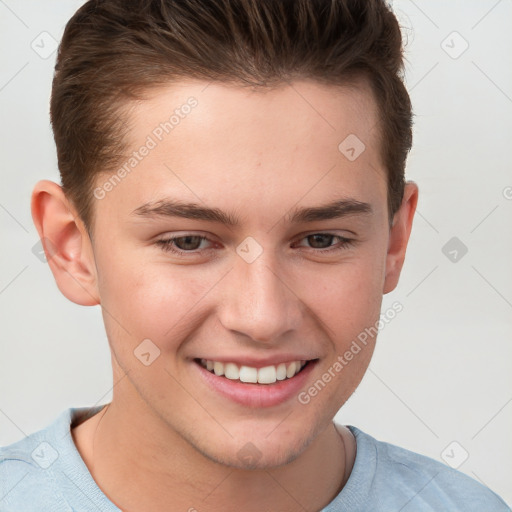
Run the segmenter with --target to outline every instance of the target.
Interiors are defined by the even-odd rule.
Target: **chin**
[[[268,450],[262,451],[255,447],[256,446],[249,442],[240,449],[237,453],[227,457],[226,454],[213,454],[203,453],[206,457],[215,462],[231,468],[243,470],[267,470],[283,466],[292,462],[299,457],[302,452],[301,450],[297,450],[282,448],[279,453],[275,453],[275,450]]]
[[[244,437],[245,442],[236,441],[224,444],[220,450],[212,451],[212,445],[201,447],[195,446],[205,457],[219,464],[233,468],[244,470],[265,470],[279,467],[291,463],[304,452],[312,440],[311,434],[303,431],[294,438],[291,434],[274,435],[255,439],[251,434]]]

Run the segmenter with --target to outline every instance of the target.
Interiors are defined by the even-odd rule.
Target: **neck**
[[[297,458],[282,466],[265,469],[247,470],[227,466],[208,458],[157,417],[147,405],[135,411],[132,400],[128,405],[114,401],[92,418],[72,430],[76,446],[96,483],[110,500],[125,512],[143,510],[164,511],[171,502],[174,510],[207,510],[212,512],[237,509],[246,511],[277,510],[285,512],[299,509],[319,510],[327,505],[340,492],[349,476],[355,452],[346,442],[348,429],[342,432],[331,422]]]

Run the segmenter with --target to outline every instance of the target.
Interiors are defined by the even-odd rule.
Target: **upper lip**
[[[247,366],[257,368],[269,366],[276,366],[282,363],[290,363],[296,361],[307,361],[317,359],[310,356],[294,354],[292,355],[275,355],[264,358],[260,358],[244,356],[237,356],[233,355],[227,356],[216,356],[210,357],[205,356],[194,358],[195,359],[201,359],[226,363],[234,363],[240,366]]]

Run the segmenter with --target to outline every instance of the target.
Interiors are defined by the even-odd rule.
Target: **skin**
[[[295,398],[275,406],[254,409],[230,401],[195,378],[194,357],[261,357],[276,354],[299,354],[318,360],[303,389],[308,390],[348,348],[362,331],[378,322],[383,295],[397,287],[418,199],[418,186],[408,181],[404,198],[390,228],[387,210],[386,172],[381,161],[376,106],[369,88],[362,81],[357,88],[328,86],[310,81],[298,81],[272,89],[256,90],[230,85],[191,81],[152,91],[146,100],[130,105],[130,130],[127,147],[135,151],[153,130],[192,95],[199,104],[118,184],[100,200],[95,200],[92,240],[58,184],[41,180],[33,191],[32,212],[37,231],[53,243],[49,264],[61,292],[76,304],[101,306],[112,355],[114,387],[111,405],[72,430],[76,446],[101,490],[122,510],[192,510],[205,511],[318,510],[330,503],[345,485],[356,456],[355,440],[347,428],[333,423],[333,417],[358,386],[370,362],[375,343],[374,338],[305,406]],[[149,219],[132,214],[141,204],[170,196],[239,215],[241,222],[237,228],[202,220],[160,217]],[[372,213],[290,225],[287,215],[295,208],[320,205],[343,197],[371,204]],[[155,240],[185,234],[206,236],[210,241],[177,247],[196,253],[179,257],[163,250]],[[355,134],[367,147],[352,163],[337,148],[349,134]],[[134,349],[148,337],[160,350],[160,356],[146,367],[134,355]],[[262,255],[249,264],[235,250],[250,235],[263,249]],[[258,448],[260,456],[252,465],[237,456],[248,441]],[[337,235],[353,239],[355,243],[324,255],[326,249],[342,246]],[[316,243],[307,236],[325,232],[334,235]],[[100,187],[109,175],[97,178]]]

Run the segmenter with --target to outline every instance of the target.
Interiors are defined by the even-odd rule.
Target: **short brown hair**
[[[398,22],[385,0],[88,0],[69,20],[59,47],[51,98],[51,116],[63,189],[89,230],[93,219],[93,188],[97,173],[112,171],[122,158],[127,130],[123,108],[130,99],[141,99],[148,89],[190,77],[209,81],[232,82],[244,85],[268,87],[295,79],[312,79],[325,84],[342,85],[354,77],[363,76],[371,85],[379,109],[381,154],[387,171],[388,207],[390,223],[403,198],[405,162],[412,143],[412,113],[410,99],[403,82],[402,36]]]

